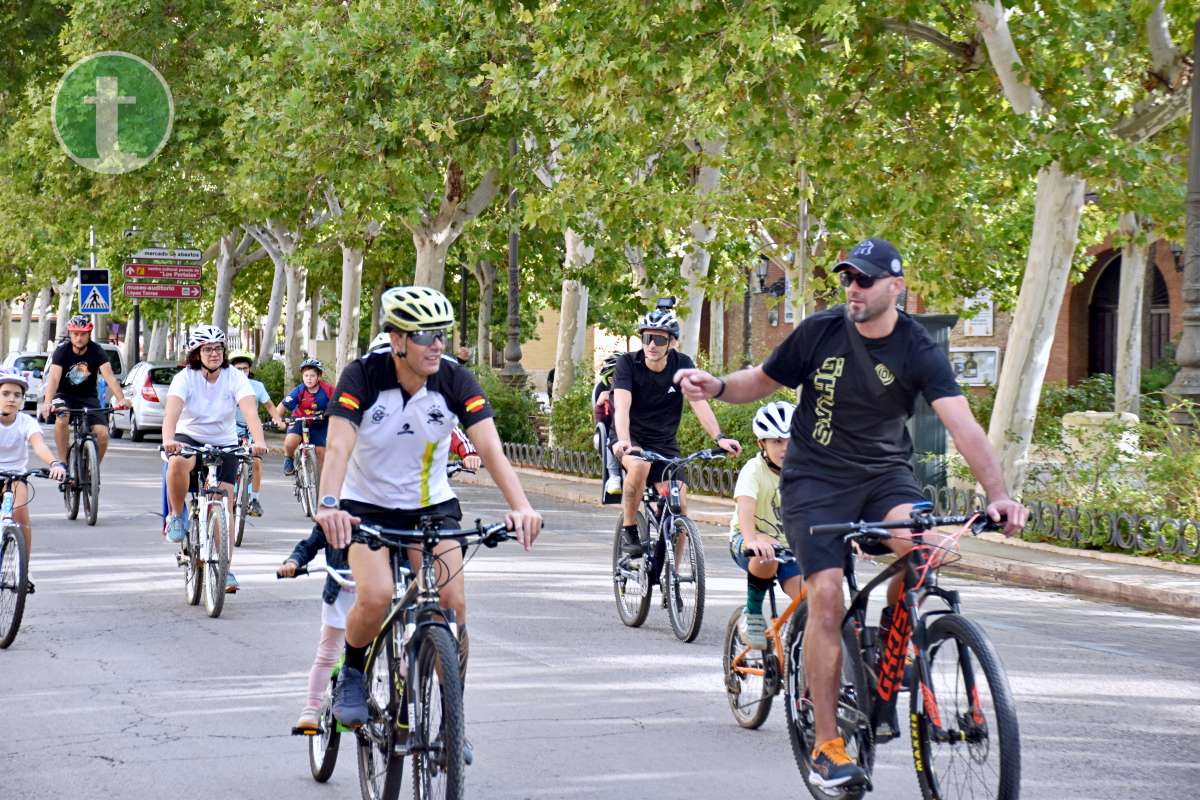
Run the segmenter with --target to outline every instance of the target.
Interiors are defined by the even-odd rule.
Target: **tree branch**
[[[882,24],[885,30],[932,44],[955,58],[967,66],[974,68],[982,66],[985,57],[977,38],[967,42],[957,41],[945,34],[925,24],[894,19],[885,19]]]
[[[986,44],[989,57],[1000,81],[1006,97],[1017,114],[1024,115],[1043,106],[1043,101],[1039,93],[1028,83],[1019,77],[1018,72],[1023,66],[1007,25],[1006,12],[1000,0],[993,0],[989,3],[982,0],[976,0],[971,4],[976,14],[978,28]]]
[[[1112,130],[1115,135],[1136,143],[1146,141],[1188,113],[1189,107],[1189,93],[1185,91],[1177,91],[1170,95],[1148,98],[1136,104],[1132,113],[1115,124]]]
[[[1162,0],[1158,0],[1146,22],[1146,33],[1151,55],[1152,72],[1165,86],[1169,90],[1174,91],[1181,87],[1184,80],[1185,65],[1182,53],[1176,48],[1171,37],[1168,21],[1163,6]]]

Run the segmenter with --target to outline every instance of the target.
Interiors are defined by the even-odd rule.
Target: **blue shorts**
[[[310,423],[308,426],[309,438],[309,443],[318,447],[324,447],[326,444],[328,425],[327,421],[314,424]],[[300,422],[294,422],[289,425],[287,432],[290,434],[301,435]]]
[[[743,538],[742,534],[738,534],[730,541],[730,554],[735,564],[744,571],[748,572],[751,556],[741,552]],[[781,583],[803,574],[798,561],[791,562],[778,564],[776,580]]]

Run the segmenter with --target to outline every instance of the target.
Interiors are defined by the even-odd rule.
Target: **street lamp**
[[[1184,261],[1183,256],[1184,250],[1182,246],[1175,242],[1171,242],[1169,248],[1174,260],[1175,268],[1175,272],[1182,273],[1184,270]]]
[[[770,264],[770,259],[764,255],[760,255],[755,270],[758,281],[758,288],[757,293],[762,294],[768,294],[777,297],[783,297],[786,293],[786,278],[781,278],[769,285],[765,284]]]

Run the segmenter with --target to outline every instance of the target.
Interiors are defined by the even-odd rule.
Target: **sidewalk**
[[[1102,600],[1177,614],[1200,617],[1200,567],[1120,554],[1079,550],[1006,538],[999,534],[984,534],[978,537],[964,537],[961,543],[962,559],[945,570],[1035,589],[1072,593]],[[600,505],[600,481],[527,468],[517,467],[525,490],[570,502]],[[706,525],[701,534],[724,542],[734,505],[729,499],[695,495],[688,498],[689,517]],[[474,476],[460,473],[456,482],[484,485],[493,484],[486,471]],[[612,505],[605,510],[615,517],[619,507]]]

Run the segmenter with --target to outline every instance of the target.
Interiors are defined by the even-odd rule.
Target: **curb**
[[[961,560],[944,568],[950,574],[960,574],[1033,589],[1062,592],[1169,613],[1200,617],[1200,593],[1085,574],[1067,569],[984,555],[964,549]],[[1132,556],[1102,552],[1069,550],[1049,544],[1004,539],[1000,534],[985,534],[980,538],[1014,548],[1122,565],[1131,565],[1200,577],[1200,567],[1165,562],[1160,566]],[[526,487],[527,491],[565,501],[603,507],[599,502],[594,480],[523,467],[513,467],[519,474],[552,479],[553,484]],[[729,511],[694,510],[688,514],[694,521],[726,528],[734,503],[725,499],[696,496],[706,504],[729,505]],[[477,475],[460,475],[456,480],[467,485],[492,486],[494,482],[484,472]],[[707,534],[709,538],[725,539],[723,530],[720,534]]]

